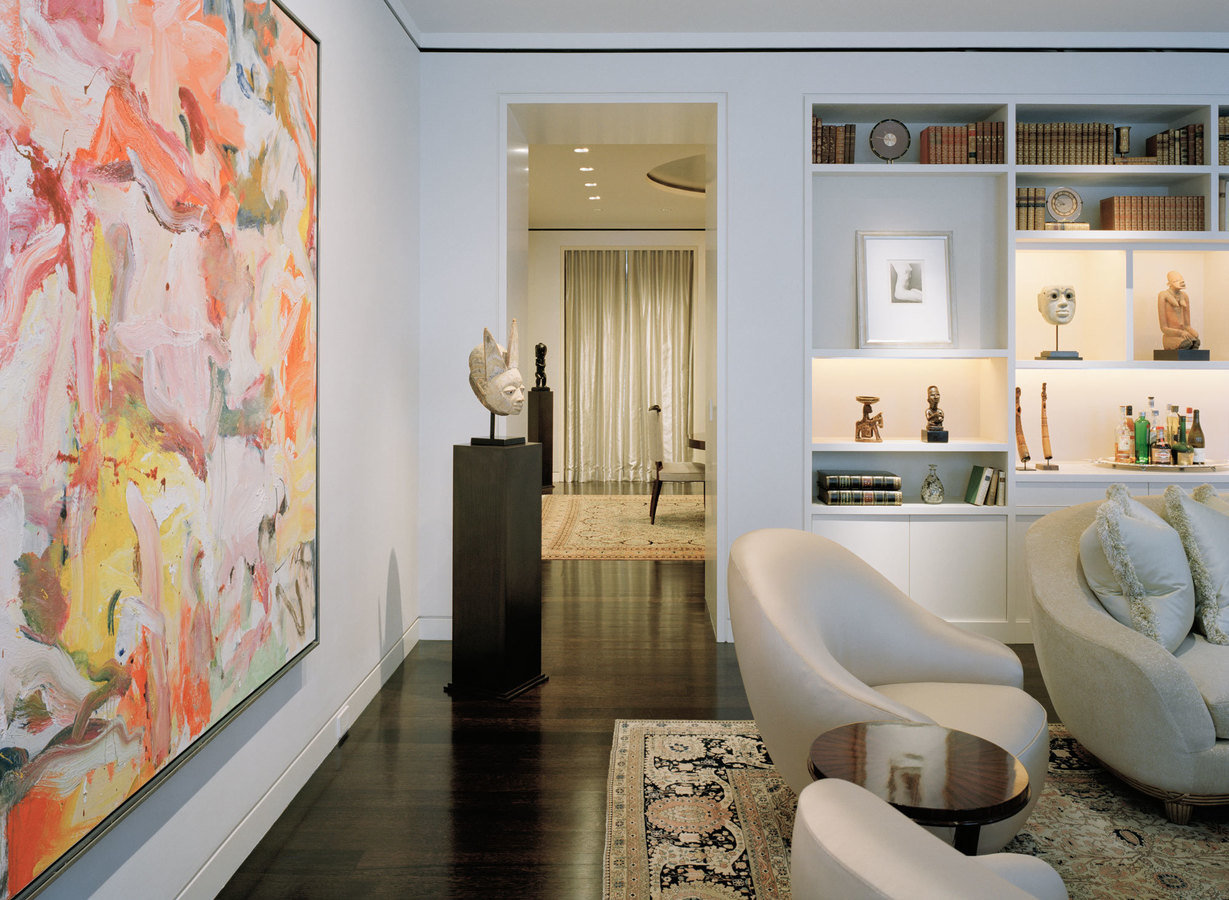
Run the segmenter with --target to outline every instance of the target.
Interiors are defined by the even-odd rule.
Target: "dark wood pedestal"
[[[454,445],[453,532],[453,637],[452,682],[444,689],[453,696],[480,696],[508,700],[548,680],[541,668],[541,446],[535,442],[511,446]]]
[[[528,393],[527,420],[528,441],[541,443],[542,449],[541,485],[544,493],[553,492],[553,391],[549,389],[540,389],[534,388]]]

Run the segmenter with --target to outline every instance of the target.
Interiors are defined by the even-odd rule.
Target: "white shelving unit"
[[[806,329],[810,347],[804,360],[807,496],[806,527],[851,547],[926,607],[964,626],[1009,641],[1031,641],[1028,592],[1023,563],[1023,534],[1035,519],[1057,508],[1102,497],[1108,484],[1125,481],[1136,493],[1158,492],[1171,482],[1191,487],[1207,481],[1229,491],[1229,472],[1139,472],[1101,467],[1092,461],[1110,454],[1120,404],[1142,406],[1151,395],[1162,410],[1170,403],[1199,408],[1211,458],[1229,458],[1229,237],[1218,199],[1229,172],[1217,159],[1218,120],[1229,99],[1207,96],[1101,102],[1096,98],[1003,97],[971,102],[957,96],[897,101],[879,96],[812,96],[805,98],[804,150]],[[857,231],[950,231],[957,332],[951,349],[861,349],[858,342],[855,237]],[[1202,125],[1204,157],[1190,165],[1018,165],[1015,142],[1017,123],[1106,122],[1131,128],[1131,155],[1142,155],[1147,137],[1165,130]],[[1203,196],[1205,229],[1196,231],[1103,231],[1100,199],[1117,195]],[[962,125],[975,122],[1003,122],[1004,164],[935,165],[918,162],[919,135],[929,125]],[[1156,305],[1169,269],[1182,271],[1209,362],[1153,361],[1152,350],[1160,347]],[[899,507],[826,506],[816,499],[818,470],[889,470],[902,476],[905,503]],[[1016,189],[1070,187],[1081,195],[1087,231],[1016,230]],[[1038,360],[1056,336],[1037,310],[1036,294],[1052,283],[1076,287],[1077,314],[1059,333],[1060,349],[1078,349],[1083,360]],[[810,159],[812,114],[827,123],[858,126],[852,164],[813,164]],[[972,466],[993,466],[1006,472],[1006,506],[976,507],[962,501]],[[885,117],[903,121],[913,137],[908,152],[892,164],[875,159],[867,141],[872,127]],[[938,385],[950,443],[929,445],[920,439],[928,384]],[[862,393],[881,397],[883,443],[853,441]],[[1042,454],[1039,405],[1043,382],[1056,472],[1033,471]],[[1028,471],[1019,471],[1015,437],[1015,388],[1021,388],[1022,421],[1032,458]],[[919,503],[919,488],[932,464],[945,486],[946,502],[933,506]]]

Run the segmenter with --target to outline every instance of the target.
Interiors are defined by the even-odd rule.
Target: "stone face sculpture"
[[[1076,300],[1074,287],[1069,286],[1049,286],[1043,287],[1038,296],[1038,308],[1042,315],[1048,323],[1055,325],[1065,325],[1073,320],[1076,310]]]
[[[1055,326],[1055,341],[1054,350],[1046,350],[1041,352],[1037,359],[1082,359],[1077,350],[1059,350],[1058,346],[1059,326],[1069,324],[1074,318],[1076,311],[1076,295],[1074,287],[1066,285],[1044,286],[1037,297],[1039,311],[1046,322]]]
[[[508,345],[506,350],[494,340],[488,329],[484,329],[483,344],[473,349],[469,355],[470,385],[482,405],[496,415],[506,416],[520,414],[525,402],[525,387],[518,366],[519,354],[516,319],[510,323]]]
[[[1193,350],[1200,348],[1200,338],[1198,332],[1191,327],[1190,300],[1183,277],[1178,271],[1169,271],[1167,275],[1167,288],[1158,294],[1158,316],[1162,337],[1163,348],[1167,350]]]

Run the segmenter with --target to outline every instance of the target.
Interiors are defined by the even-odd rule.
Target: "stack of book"
[[[828,505],[852,506],[857,505],[880,506],[900,506],[903,501],[900,476],[886,471],[818,471],[817,476],[817,493],[819,501]]]
[[[1045,189],[1041,187],[1017,187],[1016,192],[1016,230],[1043,230],[1045,225]]]
[[[1016,229],[1020,231],[1027,230],[1070,231],[1090,231],[1090,224],[1086,222],[1046,222],[1046,193],[1043,187],[1021,187],[1016,189]]]
[[[976,465],[972,467],[964,501],[971,504],[981,506],[1006,506],[1006,477],[1004,471],[996,468]]]
[[[1221,166],[1229,165],[1229,116],[1219,116],[1218,121],[1218,161]]]
[[[853,163],[855,154],[856,124],[835,125],[823,125],[820,117],[813,115],[812,126],[812,162],[816,164]]]
[[[1204,132],[1202,124],[1192,124],[1181,128],[1167,130],[1148,138],[1146,142],[1146,152],[1157,165],[1204,165]]]
[[[1023,165],[1091,165],[1110,164],[1114,163],[1115,128],[1112,124],[1095,122],[1059,122],[1055,123],[1018,123],[1016,127],[1016,147],[1017,163]]]
[[[1205,201],[1203,196],[1111,196],[1100,201],[1101,229],[1108,230],[1163,231],[1205,231]]]
[[[922,130],[920,138],[919,161],[924,164],[1001,164],[1005,161],[1004,144],[1004,122],[979,122],[965,125],[933,125]]]

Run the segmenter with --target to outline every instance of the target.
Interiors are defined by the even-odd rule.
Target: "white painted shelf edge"
[[[863,442],[834,438],[818,438],[812,442],[812,451],[833,452],[862,451],[874,453],[892,452],[919,453],[960,453],[1007,452],[1010,446],[1007,442],[983,440],[952,440],[947,443],[923,443],[920,439],[886,440],[879,442]]]
[[[910,517],[927,516],[1008,516],[1009,508],[1005,506],[978,506],[960,501],[951,501],[938,504],[927,504],[919,502],[905,503],[899,506],[845,505],[830,505],[819,503],[812,503],[812,516],[836,516],[841,515]]]

